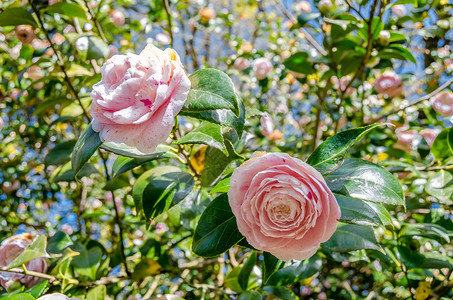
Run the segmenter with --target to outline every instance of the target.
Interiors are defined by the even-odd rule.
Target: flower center
[[[281,199],[274,201],[274,203],[271,203],[268,211],[271,219],[272,219],[277,222],[285,222],[294,220],[294,219],[296,212],[290,200],[286,200]]]

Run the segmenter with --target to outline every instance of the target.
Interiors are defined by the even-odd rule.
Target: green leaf
[[[440,160],[444,160],[453,157],[453,147],[451,142],[449,142],[449,138],[453,131],[449,128],[446,128],[441,131],[434,141],[431,148],[432,153],[435,159]]]
[[[425,186],[425,191],[429,194],[437,198],[442,201],[452,200],[453,188],[453,174],[445,170],[440,170],[433,175],[429,177],[429,178]]]
[[[342,222],[363,225],[379,226],[380,225],[392,225],[390,216],[388,212],[385,207],[379,204],[360,200],[355,198],[348,197],[338,194],[334,194],[339,206],[341,210],[341,216],[340,221]]]
[[[330,239],[326,242],[321,245],[330,250],[340,252],[345,252],[358,250],[365,249],[371,249],[375,250],[382,251],[377,241],[372,228],[370,227],[352,224],[339,224],[336,231]]]
[[[249,282],[250,275],[256,262],[257,256],[256,252],[254,251],[253,251],[244,264],[238,276],[238,281],[240,286],[243,290],[247,290]]]
[[[281,286],[276,287],[274,286],[266,286],[262,289],[266,292],[270,294],[274,295],[278,297],[278,299],[291,300],[297,300],[299,299],[289,288]]]
[[[424,253],[425,258],[423,264],[417,267],[424,269],[440,269],[444,268],[453,269],[453,259],[450,257],[442,255],[444,254],[439,253],[427,252],[429,253]]]
[[[277,271],[270,277],[266,284],[270,286],[287,286],[292,284],[303,279],[308,278],[316,274],[321,269],[322,265],[322,259],[320,255],[316,254],[310,258],[293,264]]]
[[[107,44],[100,38],[96,36],[88,35],[81,35],[75,43],[78,52],[79,52],[80,56],[83,60],[100,59],[108,57],[110,51]]]
[[[391,45],[379,52],[377,56],[381,58],[392,59],[406,60],[411,62],[416,63],[415,57],[413,55],[408,49],[401,45],[397,44],[391,44]]]
[[[101,148],[105,150],[109,151],[118,155],[134,158],[141,159],[155,159],[160,157],[164,154],[161,152],[165,152],[165,158],[166,157],[177,157],[178,154],[172,155],[172,148],[168,146],[164,145],[160,145],[156,147],[155,153],[150,154],[146,154],[141,152],[134,147],[126,145],[122,143],[107,142],[102,144]]]
[[[441,242],[444,241],[448,243],[450,242],[450,239],[447,230],[443,227],[439,225],[435,224],[425,223],[405,223],[399,233],[399,237],[407,237],[412,239],[415,236],[419,236],[433,239],[437,240]]]
[[[71,168],[71,163],[68,162],[63,166],[55,170],[54,174],[52,175],[51,179],[53,182],[68,181],[74,181],[76,180],[72,169]],[[78,175],[78,179],[93,174],[98,173],[98,170],[91,164],[86,164],[79,173]]]
[[[417,0],[399,0],[397,1],[391,4],[393,5],[391,6],[398,5],[411,4],[415,6],[416,8],[417,6]]]
[[[112,168],[113,174],[112,176],[114,177],[126,172],[148,162],[161,158],[171,157],[171,154],[167,154],[167,152],[164,147],[161,145],[156,148],[157,152],[152,154],[146,158],[136,158],[121,156],[118,157],[115,161]]]
[[[8,300],[34,300],[36,299],[32,296],[28,294],[24,293],[19,293],[21,294],[16,294],[9,297],[8,296]]]
[[[284,66],[289,70],[297,73],[306,74],[311,74],[315,71],[313,67],[313,64],[307,60],[308,56],[309,56],[308,53],[304,52],[298,52],[294,54],[293,54],[283,62]]]
[[[390,173],[382,167],[364,160],[350,158],[345,160],[342,166],[337,170],[326,178],[327,185],[335,193],[350,197],[377,203],[397,205],[405,205],[403,190],[397,179]]]
[[[134,270],[133,277],[135,279],[142,279],[146,277],[154,275],[159,274],[159,270],[161,267],[159,263],[155,260],[150,258],[144,258],[137,264]]]
[[[380,124],[373,124],[368,126],[346,130],[336,134],[329,138],[316,148],[307,160],[307,163],[313,166],[323,175],[329,174],[335,171],[340,166],[344,159],[346,154],[352,146],[356,143],[365,135],[370,131],[375,128],[382,125],[387,125],[385,122]]]
[[[35,27],[38,27],[31,13],[28,12],[25,8],[19,7],[13,7],[3,10],[0,14],[0,26],[8,26],[27,25],[31,25]]]
[[[263,273],[262,278],[265,285],[268,280],[280,267],[283,263],[284,262],[280,260],[271,254],[267,252],[263,252],[263,258],[264,256],[262,268]]]
[[[45,165],[59,165],[64,164],[70,160],[70,157],[76,142],[75,140],[73,140],[69,141],[63,142],[57,145],[49,151],[44,160]]]
[[[50,253],[57,253],[57,254],[61,253],[68,247],[72,245],[73,245],[73,241],[71,239],[66,233],[61,231],[57,231],[48,241],[47,252]]]
[[[224,109],[230,110],[236,114],[239,118],[240,112],[239,103],[239,99],[235,91],[234,85],[230,78],[223,72],[219,70],[210,68],[207,68],[196,71],[189,76],[191,83],[191,88],[182,111],[186,112],[195,113]]]
[[[47,289],[49,284],[49,281],[47,280],[43,280],[34,286],[24,292],[35,298],[37,298],[44,294],[44,293]]]
[[[75,270],[80,274],[88,277],[92,280],[96,280],[96,272],[99,265],[102,254],[101,248],[96,247],[90,248],[92,249],[87,250],[83,247],[77,247],[73,250],[79,252],[79,255],[73,257],[72,262]]]
[[[240,114],[236,117],[235,113],[230,110],[224,109],[211,110],[207,111],[196,112],[181,110],[180,114],[182,115],[191,117],[207,121],[234,129],[240,137],[243,131],[245,119],[245,108],[242,100],[238,97],[238,102]]]
[[[421,266],[424,263],[425,259],[424,255],[418,253],[404,246],[399,245],[398,247],[397,245],[397,253],[398,257],[403,264],[405,265],[408,270],[414,268]]]
[[[317,18],[321,15],[318,13],[304,12],[300,14],[299,14],[297,18],[298,23],[302,26],[303,26],[309,21]]]
[[[231,176],[227,177],[218,182],[214,188],[209,192],[209,194],[218,193],[227,193],[230,187],[230,182]]]
[[[174,144],[204,144],[220,150],[228,157],[228,152],[224,143],[220,125],[205,121],[201,123],[199,127],[198,127],[179,139],[179,140],[174,142]]]
[[[262,298],[260,294],[256,291],[252,290],[241,294],[238,298],[238,300],[262,300]]]
[[[222,194],[213,200],[206,208],[200,218],[194,234],[192,248],[193,252],[198,255],[204,257],[213,257],[225,252],[244,238],[237,228],[236,219],[230,208],[227,194]]]
[[[48,256],[47,255],[46,250],[46,245],[47,241],[45,235],[40,235],[18,256],[11,262],[8,264],[7,269],[11,269],[17,267],[18,267],[26,263],[35,258]]]
[[[79,173],[91,157],[102,144],[99,134],[92,129],[92,124],[90,124],[86,130],[82,133],[74,147],[71,160],[72,168],[74,174],[77,179]]]
[[[107,290],[105,285],[97,285],[97,286],[89,290],[86,295],[86,300],[102,300],[106,299],[106,296]]]
[[[167,210],[172,206],[178,203],[186,197],[192,190],[194,186],[194,179],[192,175],[186,172],[182,172],[179,168],[170,166],[160,166],[152,169],[144,173],[139,177],[134,185],[132,193],[136,206],[137,212],[143,212],[147,221],[152,219],[163,212]]]
[[[87,16],[85,11],[82,7],[75,3],[62,2],[58,2],[54,4],[46,7],[43,11],[48,12],[57,13],[64,16],[80,18],[88,21]]]

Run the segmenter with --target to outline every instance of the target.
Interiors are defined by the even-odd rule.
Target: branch
[[[376,118],[366,124],[367,125],[374,123],[389,116],[401,112],[399,111],[403,111],[412,106],[418,105],[420,103],[426,100],[428,100],[432,97],[439,93],[453,83],[453,77],[448,80],[448,81],[438,88],[432,92],[419,98],[415,101],[401,108],[391,111]]]
[[[169,4],[168,0],[162,0],[163,2],[165,11],[167,15],[168,25],[168,29],[170,37],[170,44],[173,49],[173,40],[172,25],[172,21]]]
[[[25,270],[21,268],[13,268],[8,270],[6,266],[0,266],[0,271],[4,272],[13,273],[31,276],[45,279],[49,280],[50,283],[54,283],[53,282],[58,279],[54,276],[38,272],[33,271]]]

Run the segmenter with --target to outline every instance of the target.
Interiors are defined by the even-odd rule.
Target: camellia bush
[[[453,103],[452,2],[444,0],[316,0],[312,1],[250,0],[216,1],[132,0],[3,0],[0,5],[0,222],[0,300],[205,299],[257,300],[262,299],[451,299],[453,295]]]

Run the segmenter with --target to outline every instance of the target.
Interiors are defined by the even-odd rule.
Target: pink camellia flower
[[[91,94],[93,100],[90,112],[93,118],[93,130],[100,133],[100,137],[103,142],[113,142],[122,143],[136,148],[143,153],[152,153],[157,145],[165,141],[170,134],[174,123],[174,118],[182,108],[186,100],[190,86],[190,82],[184,70],[177,53],[172,49],[167,49],[163,51],[152,45],[148,45],[139,55],[129,53],[125,55],[116,55],[109,59],[101,68],[102,80],[93,86]]]
[[[453,115],[453,93],[451,92],[443,92],[434,96],[431,100],[432,106],[435,111],[445,117],[448,117]]]
[[[402,127],[397,129],[396,128],[395,132],[397,136],[398,140],[398,142],[407,145],[412,145],[412,144],[417,137],[418,136],[418,132],[415,130],[407,130],[407,127]]]
[[[269,252],[278,258],[287,261],[291,259],[302,260],[310,257],[316,253],[321,243],[330,239],[336,229],[341,213],[337,202],[321,174],[311,166],[300,160],[283,153],[268,153],[262,152],[253,154],[251,159],[235,169],[231,177],[231,187],[228,192],[229,203],[236,218],[239,231],[244,235],[248,243],[257,249]]]
[[[405,15],[406,15],[406,9],[404,5],[393,5],[391,9],[392,13],[396,15],[397,17],[401,17]]]
[[[258,80],[261,80],[266,78],[268,73],[272,70],[272,64],[269,59],[265,58],[266,57],[262,57],[254,60],[253,68],[254,68],[255,75]]]
[[[238,57],[235,61],[233,65],[234,68],[240,71],[241,71],[249,67],[250,67],[250,61],[242,57]]]
[[[376,79],[375,83],[375,87],[376,91],[389,97],[393,97],[401,95],[403,91],[403,85],[401,81],[401,79],[395,72],[391,70],[387,70],[380,76]]]
[[[311,10],[311,6],[309,2],[307,1],[302,1],[298,2],[295,6],[298,11],[303,12],[310,12]]]
[[[118,10],[112,10],[110,13],[110,19],[113,24],[118,27],[123,25],[125,22],[125,18],[124,13]]]
[[[274,123],[270,115],[266,113],[265,114],[261,116],[260,120],[261,128],[261,133],[265,136],[271,135],[273,133],[274,129]]]
[[[58,293],[52,293],[54,294],[49,294],[38,298],[35,300],[81,300],[78,298],[70,298],[62,294]]]
[[[438,135],[440,133],[436,130],[427,128],[420,131],[420,135],[424,138],[429,146],[431,146]]]
[[[33,241],[35,237],[27,233],[22,233],[24,234],[15,235],[3,241],[0,247],[0,266],[6,267],[29,246]],[[15,273],[0,272],[0,283],[5,288],[17,281],[23,284],[28,288],[33,286],[42,280],[41,278]],[[48,263],[44,257],[39,257],[31,260],[25,264],[27,270],[43,273],[47,273]]]

